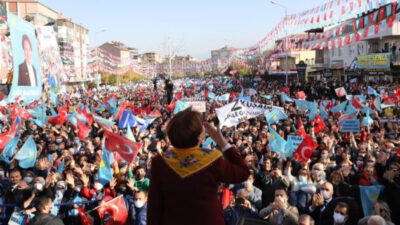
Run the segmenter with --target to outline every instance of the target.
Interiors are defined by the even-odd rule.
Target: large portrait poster
[[[38,45],[42,75],[41,80],[42,78],[42,83],[52,91],[54,92],[58,92],[61,79],[64,80],[64,73],[63,66],[60,55],[59,49],[54,30],[52,26],[39,26],[36,28],[38,40]]]
[[[11,41],[8,34],[9,32],[9,28],[7,24],[7,18],[6,3],[2,1],[1,3],[0,1],[0,86],[1,100],[5,94],[7,96],[9,91],[7,86],[6,86],[8,79],[12,77],[11,71],[12,72],[13,67],[12,62]]]
[[[11,88],[8,98],[9,101],[19,98],[25,101],[35,100],[41,98],[42,89],[41,68],[40,70],[37,44],[34,26],[13,14],[8,14],[8,20],[10,29],[12,46],[14,71]]]

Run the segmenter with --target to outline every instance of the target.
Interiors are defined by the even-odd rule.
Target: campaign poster
[[[61,60],[60,53],[58,45],[56,38],[55,32],[52,26],[38,26],[36,28],[38,43],[39,55],[40,63],[42,74],[41,78],[44,85],[45,83],[45,88],[54,92],[58,92],[61,80],[64,80],[65,75],[63,69],[63,65]]]
[[[38,99],[41,97],[42,89],[41,68],[40,70],[37,43],[35,33],[35,29],[33,25],[13,14],[8,14],[8,20],[11,36],[13,59],[13,75],[11,89],[8,97],[8,101],[12,101],[17,98],[26,101],[30,101]]]
[[[7,84],[11,82],[10,78],[12,78],[12,69],[13,67],[12,62],[11,41],[9,35],[9,28],[7,24],[7,19],[6,2],[2,1],[0,3],[0,100],[4,99],[4,96],[8,95],[9,89]]]

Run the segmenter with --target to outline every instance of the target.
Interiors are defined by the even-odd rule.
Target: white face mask
[[[60,199],[58,200],[62,199],[65,192],[65,190],[57,190],[55,195],[56,199]]]
[[[333,216],[335,223],[342,224],[345,222],[345,218],[344,216],[340,214],[335,212]]]
[[[31,184],[33,180],[33,177],[24,177],[24,181],[28,184]]]
[[[74,190],[77,192],[80,192],[82,188],[82,186],[80,185],[76,186],[75,186]]]
[[[94,188],[98,191],[102,190],[103,186],[101,183],[97,183],[97,181],[94,185]]]
[[[43,189],[43,184],[41,183],[35,183],[34,185],[34,189],[39,190],[37,191],[42,191]]]
[[[331,199],[331,196],[330,196],[328,191],[324,190],[322,190],[321,193],[324,199],[324,200],[328,200]]]
[[[307,181],[307,177],[305,176],[299,176],[299,182],[302,183],[306,183]]]
[[[0,170],[0,177],[4,177],[5,175],[5,174],[4,170]]]
[[[145,203],[142,201],[138,200],[133,202],[135,203],[134,204],[136,208],[142,208],[143,207]]]

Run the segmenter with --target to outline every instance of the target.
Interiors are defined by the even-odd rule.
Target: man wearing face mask
[[[312,204],[309,208],[310,215],[312,216],[316,223],[314,224],[318,225],[333,224],[333,220],[334,202],[333,204],[332,199],[334,192],[333,186],[331,182],[326,182],[321,186],[320,191],[321,192],[313,195]]]
[[[146,225],[147,207],[147,193],[144,191],[139,191],[135,193],[133,204],[130,205],[130,220],[132,225]]]
[[[248,191],[249,195],[249,200],[258,210],[261,209],[262,205],[262,191],[258,188],[253,185],[254,181],[254,175],[250,175],[247,181],[244,182],[244,189],[246,189]]]
[[[289,205],[288,200],[288,196],[285,188],[277,188],[275,191],[275,197],[274,202],[272,202],[269,206],[265,208],[260,211],[259,216],[264,219],[266,219],[270,222],[274,224],[282,225],[286,225],[297,224],[298,219],[299,215],[297,208],[294,206]]]
[[[334,211],[333,218],[334,222],[333,225],[351,225],[352,223],[348,220],[349,216],[349,206],[347,203],[343,202],[338,202],[336,206]]]

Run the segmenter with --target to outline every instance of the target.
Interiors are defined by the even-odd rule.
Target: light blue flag
[[[288,118],[288,117],[283,111],[278,109],[274,109],[274,110],[270,112],[266,111],[265,114],[264,114],[269,125],[271,125],[279,121],[279,120],[283,120]]]
[[[94,120],[102,126],[107,127],[105,128],[111,129],[112,127],[112,126],[116,123],[107,119],[105,119],[101,117],[97,116],[93,116]]]
[[[33,139],[32,136],[29,136],[29,137],[24,144],[18,153],[16,154],[15,159],[18,160],[19,164],[20,167],[25,169],[27,168],[31,168],[35,166],[35,164],[37,156],[37,149],[36,144]]]
[[[59,100],[58,99],[57,94],[56,94],[52,92],[49,93],[50,100],[53,104],[58,105],[59,104]]]
[[[78,125],[78,121],[76,117],[72,115],[68,114],[70,115],[67,115],[68,121],[75,127],[79,126]]]
[[[210,137],[208,137],[204,142],[202,145],[202,148],[206,148],[210,149],[216,146],[216,142]]]
[[[367,106],[363,108],[362,111],[365,115],[369,114],[367,115],[372,115],[374,113],[372,109],[368,106]]]
[[[72,114],[75,118],[81,122],[86,123],[88,122],[88,119],[84,116],[80,114],[77,113],[75,108],[74,107]]]
[[[189,106],[190,108],[190,104],[179,100],[176,103],[175,108],[173,112],[173,114],[176,114],[188,108]]]
[[[381,185],[373,185],[371,186],[359,186],[360,188],[360,193],[363,211],[364,212],[364,216],[367,216],[372,215],[375,202],[377,201],[380,194],[383,189],[383,186]]]
[[[260,96],[268,100],[271,100],[273,96],[271,95],[264,95]]]
[[[19,140],[19,136],[17,136],[9,141],[2,152],[0,157],[2,158],[5,163],[10,164],[10,159],[12,159],[12,158],[15,153],[17,145]]]
[[[316,108],[312,108],[309,113],[308,116],[309,120],[312,120],[316,118],[316,117],[319,112],[320,111]]]
[[[345,114],[350,114],[355,113],[359,111],[358,109],[354,107],[352,103],[349,103],[349,104],[346,108]]]
[[[214,100],[216,96],[216,94],[212,92],[210,92],[208,93],[208,97],[210,100]]]
[[[358,99],[361,104],[365,104],[366,100],[366,97],[362,95],[356,95],[352,97],[356,99],[357,99],[357,101]]]
[[[319,109],[321,117],[323,120],[327,120],[328,118],[328,111],[327,113],[326,109],[322,103],[321,101],[320,106],[320,111]]]
[[[136,140],[134,136],[130,127],[131,126],[127,126],[127,132],[125,136],[125,137],[133,142],[136,142]]]
[[[288,96],[287,94],[283,93],[280,94],[281,100],[283,102],[293,102],[293,99]]]
[[[269,129],[269,145],[271,150],[275,152],[284,157],[285,155],[285,148],[286,142],[277,132],[270,128]]]
[[[365,127],[368,127],[373,124],[373,121],[371,117],[370,116],[370,112],[369,114],[370,110],[369,112],[369,107],[366,108],[368,108],[366,114],[366,116],[364,117],[362,122]]]
[[[110,113],[115,113],[117,108],[117,104],[115,98],[112,98],[108,100],[108,104],[110,107]]]
[[[293,156],[293,154],[296,150],[295,145],[294,147],[293,142],[290,138],[288,141],[287,139],[284,150],[284,154],[286,158],[292,158]]]
[[[305,100],[301,100],[295,99],[295,103],[296,105],[299,109],[299,110],[303,111],[312,110],[315,105],[315,103],[314,102],[310,102]]]
[[[60,175],[62,174],[64,170],[65,160],[63,159],[60,164],[57,170]]]
[[[381,99],[380,97],[376,97],[374,101],[374,105],[376,110],[381,113],[382,111],[381,103]]]
[[[347,100],[343,102],[331,108],[330,107],[330,111],[335,113],[344,111],[348,102]]]
[[[217,97],[216,98],[217,101],[229,101],[230,97],[230,94],[228,93]]]
[[[98,179],[101,184],[105,185],[110,182],[113,177],[111,166],[111,162],[110,161],[111,157],[113,157],[111,152],[107,151],[103,145],[102,152],[102,159],[100,163],[98,174]]]

